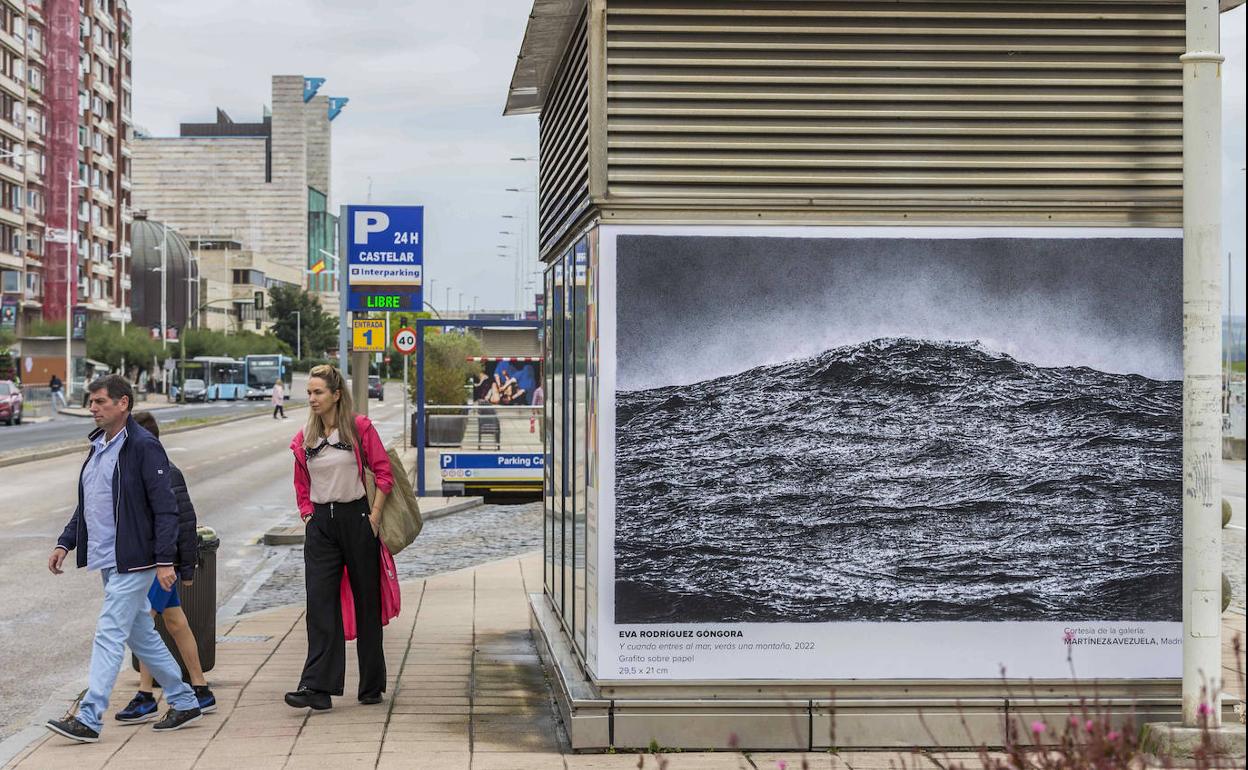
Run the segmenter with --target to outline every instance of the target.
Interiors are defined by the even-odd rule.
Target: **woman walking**
[[[273,384],[271,401],[274,407],[273,418],[278,419],[280,414],[280,419],[285,419],[284,406],[284,401],[285,397],[284,390],[284,383],[279,379]]]
[[[305,524],[304,548],[308,652],[298,689],[284,695],[288,706],[321,710],[332,708],[331,695],[343,695],[345,676],[345,643],[340,595],[342,571],[346,567],[354,601],[359,669],[358,700],[364,704],[379,704],[386,687],[386,670],[382,642],[379,529],[381,512],[393,482],[387,455],[372,421],[353,412],[351,397],[340,371],[329,364],[312,368],[307,386],[309,418],[290,446],[295,454],[294,485],[300,514]],[[373,472],[377,489],[371,506],[365,494],[365,467]]]

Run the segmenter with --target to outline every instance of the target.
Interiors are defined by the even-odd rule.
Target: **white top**
[[[344,450],[331,446],[339,441],[339,433],[335,429],[327,438],[328,444],[308,460],[308,465],[310,480],[310,498],[313,503],[352,502],[365,496],[366,492],[360,477],[354,450]]]

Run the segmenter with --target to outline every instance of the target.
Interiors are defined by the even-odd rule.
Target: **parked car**
[[[13,381],[0,381],[0,419],[7,425],[22,424],[23,399],[21,389]]]
[[[203,379],[189,378],[184,382],[185,394],[185,399],[187,402],[194,401],[205,401],[207,394],[206,382]]]
[[[384,391],[383,384],[380,377],[375,375],[370,375],[368,382],[368,397],[384,401]]]

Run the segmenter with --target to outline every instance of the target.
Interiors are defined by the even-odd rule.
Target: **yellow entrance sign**
[[[387,344],[386,332],[385,327],[386,323],[384,319],[358,319],[352,321],[353,337],[353,349],[357,351],[380,352],[385,351]]]

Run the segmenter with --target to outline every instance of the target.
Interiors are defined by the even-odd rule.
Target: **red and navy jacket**
[[[112,480],[114,519],[116,529],[115,548],[116,570],[121,573],[135,572],[162,566],[173,566],[178,560],[179,513],[171,482],[170,463],[160,442],[128,416],[126,425],[127,437],[120,449]],[[82,474],[80,470],[77,507],[59,538],[56,547],[69,551],[77,550],[76,559],[78,568],[86,567],[88,534],[83,508]],[[103,430],[98,428],[88,436],[93,441]],[[96,451],[93,444],[83,468]]]

